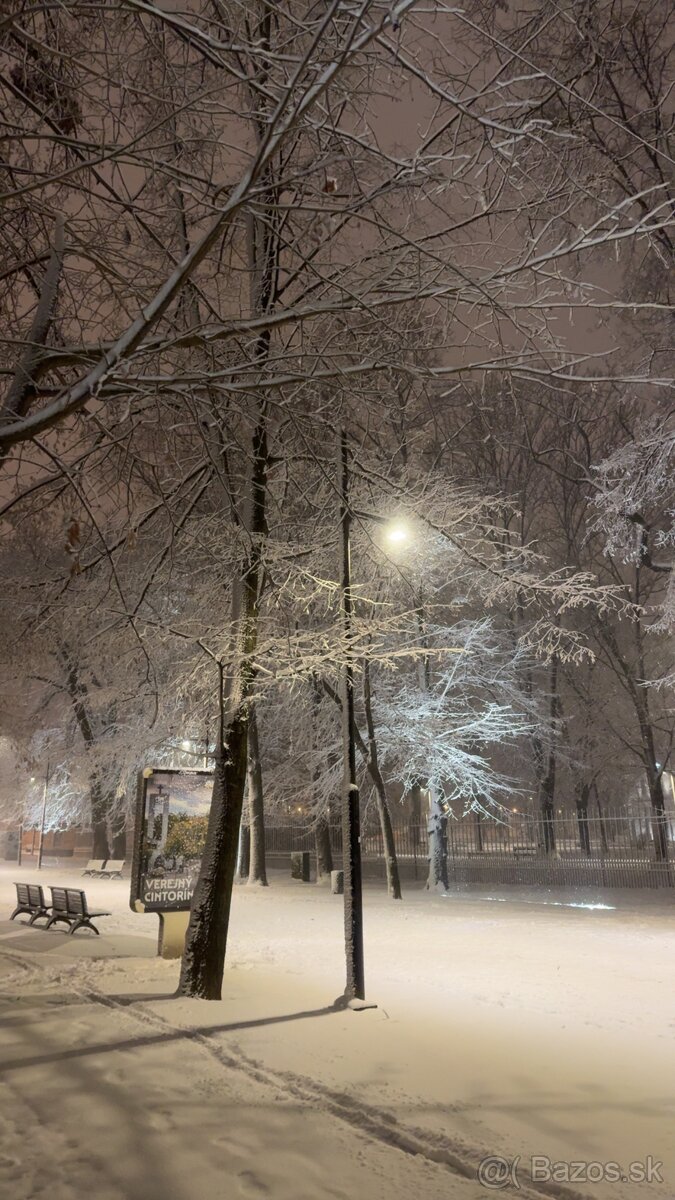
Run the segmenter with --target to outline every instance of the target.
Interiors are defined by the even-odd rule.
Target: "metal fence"
[[[675,887],[675,818],[657,824],[654,816],[591,816],[559,815],[550,819],[524,814],[509,814],[499,821],[472,813],[458,819],[448,818],[446,830],[448,879],[450,883],[502,884],[589,887]],[[426,826],[399,819],[394,828],[397,856],[404,876],[424,878],[429,844]],[[313,828],[300,824],[268,825],[266,829],[266,851],[272,856],[284,856],[295,850],[315,850]],[[383,843],[380,827],[365,819],[362,826],[362,856],[365,864],[384,863]],[[336,859],[341,857],[342,835],[340,824],[331,824],[331,845]]]

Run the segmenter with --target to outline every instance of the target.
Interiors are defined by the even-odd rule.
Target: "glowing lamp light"
[[[191,744],[189,740],[186,739],[181,742],[181,746],[184,751],[189,751],[191,747]]]
[[[393,545],[400,545],[408,540],[409,536],[409,531],[405,525],[398,523],[389,527],[386,532],[386,538],[389,543]]]

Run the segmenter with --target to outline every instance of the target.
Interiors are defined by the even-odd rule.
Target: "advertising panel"
[[[211,798],[213,776],[211,771],[155,769],[146,768],[139,778],[130,902],[133,911],[166,912],[188,910],[197,880],[205,841]]]

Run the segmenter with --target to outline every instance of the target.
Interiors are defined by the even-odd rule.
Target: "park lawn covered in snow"
[[[671,1198],[675,1192],[675,932],[673,896],[656,893],[640,904],[626,892],[620,910],[589,910],[540,904],[482,899],[481,894],[441,897],[408,888],[403,903],[393,903],[377,888],[366,888],[366,980],[377,1009],[356,1013],[331,1009],[343,985],[341,901],[326,890],[273,875],[270,889],[236,889],[222,1002],[173,999],[179,964],[156,958],[157,918],[128,910],[128,881],[83,880],[70,870],[47,868],[41,882],[85,885],[92,906],[113,909],[98,938],[0,923],[0,1138],[0,1194],[14,1199],[192,1200],[266,1196],[276,1200],[336,1198],[458,1200],[492,1194],[475,1178],[482,1155],[520,1156],[521,1194]],[[663,1183],[527,1184],[527,1163],[532,1154],[577,1161],[663,1160]],[[37,880],[37,871],[8,865],[0,870],[0,915],[13,908],[13,879]]]

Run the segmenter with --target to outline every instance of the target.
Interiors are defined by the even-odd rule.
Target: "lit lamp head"
[[[401,522],[397,522],[387,526],[385,533],[385,539],[389,545],[398,547],[408,541],[410,536],[407,526]]]
[[[189,740],[186,739],[181,742],[181,746],[184,751],[189,751],[191,748],[191,744]]]

